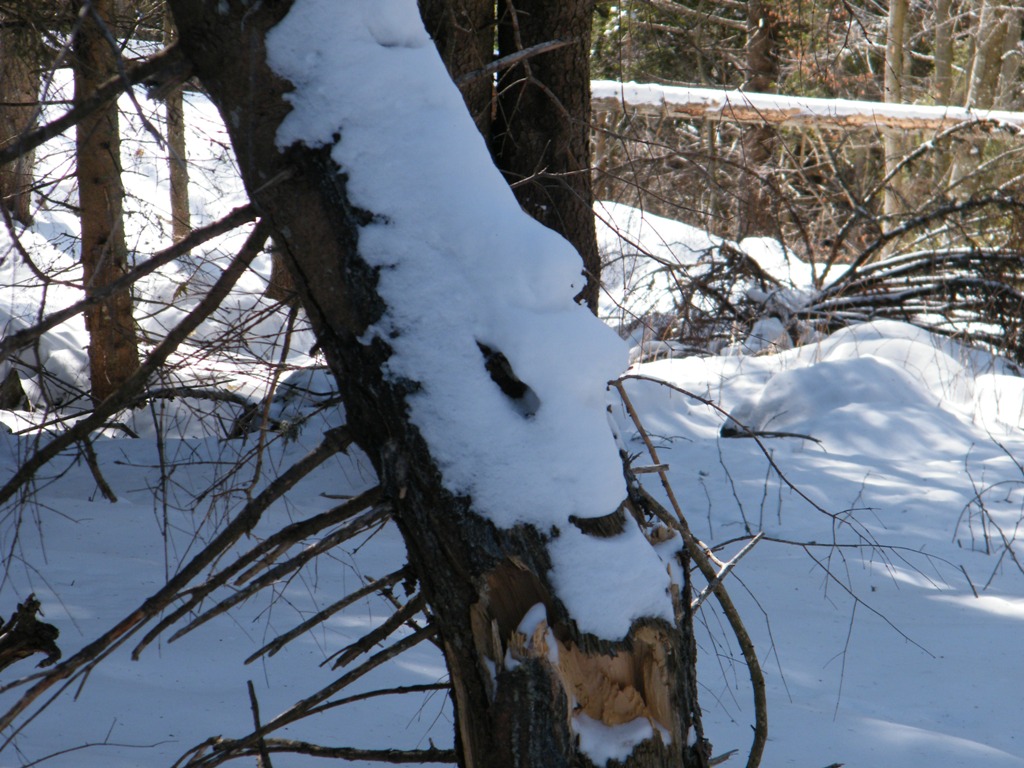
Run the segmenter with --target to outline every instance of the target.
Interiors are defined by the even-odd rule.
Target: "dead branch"
[[[232,579],[236,574],[265,553],[281,552],[281,544],[287,543],[291,545],[328,526],[340,523],[377,502],[380,498],[380,487],[374,487],[345,503],[313,517],[287,526],[234,560],[226,567],[192,590],[188,599],[151,629],[133,651],[132,658],[138,658],[144,648],[164,631],[198,606],[209,594]],[[256,591],[250,584],[250,589],[235,594],[233,605]],[[226,604],[234,598],[230,598],[211,609],[220,613],[227,608]],[[204,614],[206,618],[199,617],[191,623],[197,626],[209,620],[213,615]],[[347,526],[344,531],[358,533],[362,528]],[[256,583],[263,584],[269,583],[265,580]]]
[[[299,554],[269,570],[262,576],[196,618],[169,637],[170,643],[198,628],[213,618],[224,613],[234,606],[244,601],[260,590],[279,581],[282,577],[297,570],[310,560],[322,553],[367,530],[383,520],[390,514],[390,508],[384,505],[371,509],[315,544],[303,549]],[[178,618],[178,611],[173,615]]]
[[[262,728],[259,711],[259,706],[252,680],[247,680],[247,687],[254,724],[255,731],[260,732]],[[258,752],[257,768],[272,768],[272,764],[270,758],[266,741],[261,737],[258,742],[257,748]]]
[[[38,621],[37,615],[41,615],[41,604],[33,593],[24,602],[19,604],[9,620],[5,624],[0,619],[0,671],[18,661],[37,653],[46,653],[45,658],[39,662],[38,667],[50,666],[61,658],[61,651],[55,643],[60,631],[55,626]]]
[[[298,462],[276,478],[264,491],[244,506],[230,523],[200,552],[161,588],[130,614],[105,633],[40,679],[0,716],[0,729],[6,729],[24,712],[47,691],[62,681],[71,679],[82,670],[88,670],[99,660],[121,644],[180,595],[181,590],[194,578],[238,539],[253,529],[266,509],[303,478],[350,442],[345,430],[340,428],[326,434],[320,444]],[[14,685],[0,687],[0,692],[10,689]]]
[[[291,630],[277,637],[249,656],[244,662],[248,664],[264,655],[273,656],[286,644],[301,634],[320,624],[331,616],[359,600],[370,595],[387,589],[407,577],[409,573],[408,566],[403,567],[386,576],[370,582],[362,588],[350,594],[317,613]]]
[[[86,463],[101,493],[106,499],[112,503],[117,503],[117,497],[106,481],[103,475],[91,441],[87,435],[80,443],[85,457]]]
[[[412,750],[386,749],[380,750],[325,746],[299,741],[280,739],[265,740],[265,749],[270,752],[295,754],[339,760],[376,762],[394,764],[453,764],[457,762],[455,750],[435,748]],[[233,742],[217,741],[207,746],[214,751],[211,755],[183,763],[177,763],[175,767],[193,768],[214,766],[237,758],[260,756],[259,747],[237,746]]]
[[[424,602],[422,594],[417,594],[378,627],[341,651],[331,669],[336,669],[346,666],[353,660],[387,638],[423,608]],[[324,663],[331,660],[334,656],[327,658]]]
[[[182,80],[187,79],[191,65],[175,43],[159,53],[139,63],[126,67],[124,75],[119,74],[112,77],[81,102],[57,119],[16,138],[0,150],[0,166],[13,161],[72,127],[110,102],[131,86],[149,81]]]
[[[478,79],[492,75],[502,69],[508,68],[529,58],[564,47],[576,41],[556,39],[537,44],[497,59],[482,68],[465,73],[455,80],[456,85],[461,86]]]
[[[658,474],[675,513],[671,514],[639,484],[633,476],[628,484],[631,492],[639,491],[638,504],[650,510],[666,525],[680,533],[688,551],[711,588],[739,643],[746,663],[753,690],[755,713],[754,739],[748,755],[747,768],[757,768],[760,764],[768,734],[767,702],[765,681],[753,643],[739,613],[726,590],[712,561],[724,566],[691,531],[669,481],[665,469],[661,469]],[[609,382],[618,392],[655,466],[662,465],[657,450],[646,431],[625,390],[623,379]]]
[[[269,224],[261,220],[247,239],[240,252],[227,267],[209,291],[190,313],[172,329],[161,343],[151,351],[133,375],[117,390],[96,406],[92,413],[74,424],[71,428],[52,439],[21,463],[18,469],[0,490],[0,504],[5,503],[29,481],[39,469],[66,449],[106,423],[109,417],[129,404],[150,378],[187,337],[218,307],[230,290],[259,253],[269,234]]]
[[[102,302],[113,293],[127,288],[137,281],[215,237],[230,231],[257,218],[253,204],[246,204],[235,209],[220,220],[194,230],[185,238],[173,245],[160,251],[113,282],[92,292],[89,296],[61,310],[53,312],[34,325],[4,336],[0,343],[0,362],[6,359],[15,351],[28,346],[48,331],[87,309]]]
[[[248,735],[237,739],[229,740],[218,737],[209,739],[191,750],[175,764],[175,768],[211,768],[235,757],[257,754],[259,742],[267,734],[301,719],[332,707],[334,703],[323,704],[324,701],[384,663],[433,636],[437,631],[436,626],[430,625],[409,635],[370,657],[361,664],[321,690],[294,704],[290,708]],[[266,740],[268,750],[275,740]]]

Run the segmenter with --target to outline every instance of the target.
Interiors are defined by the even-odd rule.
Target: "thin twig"
[[[370,582],[362,588],[350,594],[317,613],[291,630],[279,636],[259,649],[247,658],[244,663],[248,664],[264,655],[273,656],[285,645],[299,635],[322,623],[327,618],[363,598],[386,589],[406,577],[409,572],[408,565],[386,576]]]
[[[260,732],[262,728],[260,718],[258,702],[253,684],[251,680],[247,680],[247,686],[253,718],[255,731]],[[269,753],[265,739],[260,737],[257,745],[259,758],[257,764],[258,768],[272,768],[272,764],[270,758]]]
[[[461,86],[478,79],[491,75],[502,69],[508,68],[524,60],[546,52],[553,51],[571,44],[576,41],[571,40],[555,39],[531,46],[495,60],[483,67],[463,74],[455,80],[456,85]]]
[[[715,587],[717,587],[742,558],[760,541],[764,538],[764,532],[760,531],[730,560],[726,563],[718,573],[713,581],[708,584],[691,604],[691,610],[696,611]]]
[[[80,442],[87,465],[101,493],[106,499],[112,503],[116,503],[118,499],[102,474],[101,469],[90,438],[86,437]]]
[[[716,582],[718,575],[712,562],[713,556],[710,551],[691,531],[667,477],[667,472],[663,469],[658,473],[665,491],[673,507],[674,517],[657,500],[638,484],[639,490],[650,508],[662,522],[680,533],[689,553],[712,589],[737,639],[746,663],[753,690],[755,713],[754,738],[748,755],[747,768],[758,768],[767,739],[768,725],[766,687],[764,678],[753,642],[731,597],[720,580]],[[655,465],[662,464],[654,445],[642,424],[621,379],[609,383],[617,390]]]

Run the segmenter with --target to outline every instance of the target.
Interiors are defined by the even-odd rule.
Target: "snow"
[[[593,99],[606,99],[632,106],[699,105],[708,114],[725,111],[732,106],[785,115],[788,120],[802,116],[838,121],[852,116],[865,117],[885,124],[887,118],[895,122],[906,121],[912,125],[916,121],[933,121],[951,125],[958,122],[991,121],[1017,127],[1024,125],[1024,113],[1002,110],[985,110],[954,106],[883,103],[844,99],[802,97],[750,92],[738,89],[728,90],[629,82],[595,81],[591,84]]]
[[[764,766],[887,765],[938,768],[1024,766],[1019,717],[1024,580],[1015,549],[1024,517],[1024,381],[1011,364],[905,324],[887,321],[860,325],[791,349],[739,346],[720,355],[689,354],[631,366],[625,386],[660,454],[694,531],[726,560],[757,530],[767,535],[725,580],[759,650],[768,685],[770,735]],[[612,540],[585,537],[566,519],[607,513],[621,501],[621,470],[606,420],[605,382],[626,368],[626,347],[570,301],[580,280],[578,261],[563,242],[519,213],[453,95],[407,1],[349,3],[355,23],[313,25],[312,14],[336,4],[302,0],[271,43],[276,67],[296,83],[295,111],[280,140],[326,144],[349,175],[354,200],[384,217],[366,229],[362,244],[382,267],[382,292],[404,298],[372,333],[385,334],[396,350],[390,373],[424,382],[413,413],[456,488],[468,491],[497,524],[556,525],[551,579],[586,633],[619,638],[640,615],[672,618],[665,593],[673,541],[652,549],[633,527]],[[330,382],[310,355],[310,333],[300,325],[288,361],[295,369],[273,413],[297,426],[256,451],[255,438],[225,439],[235,406],[201,417],[209,403],[173,401],[122,416],[142,438],[111,429],[94,443],[103,473],[119,501],[104,501],[88,468],[70,452],[38,475],[34,501],[2,510],[0,609],[5,615],[34,590],[68,657],[133,610],[224,524],[240,500],[310,450],[325,428],[344,422],[338,409],[316,410],[308,391],[327,392]],[[129,640],[9,739],[0,767],[45,760],[49,766],[165,766],[211,735],[244,735],[253,724],[245,681],[252,680],[265,721],[340,676],[320,663],[392,614],[380,597],[361,601],[253,666],[241,662],[259,646],[352,590],[403,565],[402,539],[391,526],[347,543],[290,578],[175,642],[162,641],[131,662]],[[220,314],[206,323],[176,363],[178,380],[216,386],[259,400],[281,350],[285,312],[260,299],[270,262],[260,257]],[[615,325],[611,297],[670,310],[671,294],[647,256],[693,261],[722,242],[684,225],[604,203],[597,219],[615,223],[631,243],[623,247],[610,227],[602,228],[602,247],[622,265],[610,271],[605,318]],[[280,734],[332,745],[410,748],[452,744],[451,710],[441,694],[384,697],[325,712]],[[704,727],[717,753],[740,750],[726,765],[742,764],[753,720],[750,687],[734,640],[710,598],[696,617]],[[139,322],[154,335],[174,323],[218,273],[245,231],[213,242],[140,284]],[[211,107],[198,96],[189,98],[189,156],[205,173],[193,176],[194,214],[210,221],[240,202],[242,193]],[[308,518],[375,484],[365,459],[355,449],[320,468],[271,509],[245,548],[288,521]],[[126,128],[125,163],[136,157],[128,235],[142,254],[166,244],[166,175],[151,139],[133,122]],[[0,311],[5,329],[17,328],[80,297],[70,286],[39,287],[0,232]],[[29,394],[61,386],[61,402],[73,405],[84,369],[85,331],[76,319],[44,335],[37,354],[55,378],[42,382],[21,368]],[[22,238],[37,263],[74,279],[73,216],[52,206]],[[446,672],[437,649],[424,643],[359,682],[353,691],[444,681]],[[594,759],[620,758],[652,729],[646,720],[611,729],[578,717],[572,725]],[[9,475],[37,441],[39,425],[64,410],[0,412],[0,422],[26,434],[0,434],[0,468]],[[541,403],[529,419],[489,381],[477,343],[501,350]],[[810,274],[773,242],[744,242],[739,246],[800,293]],[[264,338],[207,356],[221,329],[243,320]],[[645,463],[645,448],[619,403],[612,416],[628,450]],[[726,412],[743,425],[791,436],[725,439]],[[67,137],[48,144],[47,167],[59,179],[69,148]],[[519,627],[529,637],[546,617],[537,606]],[[3,671],[4,684],[34,671],[30,660]],[[17,689],[0,691],[0,705],[11,705]],[[331,97],[343,87],[352,103]]]

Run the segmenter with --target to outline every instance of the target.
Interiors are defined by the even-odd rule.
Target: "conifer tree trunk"
[[[0,10],[0,147],[17,141],[19,136],[34,126],[38,110],[38,96],[40,84],[39,39],[31,25]],[[34,151],[23,153],[17,160],[0,167],[0,203],[19,223],[30,224],[32,220],[31,203],[31,192],[33,181]]]
[[[119,125],[116,102],[80,121],[75,130],[81,228],[81,257],[86,294],[108,285],[127,272],[127,253],[122,222],[123,192],[121,177]],[[131,293],[126,289],[114,293],[99,304],[86,310],[86,324],[90,339],[89,350],[91,395],[94,402],[100,402],[116,390],[138,368],[138,350]],[[109,0],[74,0],[80,23],[74,43],[75,101],[83,100],[116,71],[115,52],[106,36]]]
[[[456,748],[463,768],[586,768],[593,765],[572,730],[573,702],[586,686],[617,669],[616,691],[628,695],[658,726],[621,765],[631,768],[706,768],[707,760],[696,696],[695,653],[688,594],[681,597],[686,616],[676,624],[655,621],[637,625],[624,640],[613,642],[582,634],[550,582],[549,535],[527,524],[504,530],[475,512],[472,498],[452,495],[423,437],[410,420],[408,398],[416,383],[387,376],[384,369],[392,350],[381,337],[367,343],[365,329],[380,319],[387,307],[376,289],[377,274],[360,253],[360,233],[374,213],[354,208],[347,191],[347,176],[331,160],[331,147],[276,146],[277,129],[290,108],[285,98],[290,88],[265,64],[265,34],[286,14],[291,3],[206,2],[202,0],[170,0],[186,56],[227,121],[247,190],[271,226],[295,278],[295,287],[344,398],[349,430],[371,460],[405,542],[410,562],[437,626],[453,689]],[[533,653],[516,644],[516,632],[526,611],[542,602],[564,666],[535,644]],[[506,653],[517,657],[518,664],[505,664]]]
[[[536,219],[566,237],[582,256],[587,281],[578,298],[596,312],[600,285],[600,257],[597,250],[593,203],[590,139],[591,127],[590,80],[589,61],[593,0],[499,0],[498,54],[505,57],[532,46],[556,40],[569,42],[567,46],[536,55],[501,72],[497,84],[497,111],[492,133],[492,155],[514,190],[523,208]]]

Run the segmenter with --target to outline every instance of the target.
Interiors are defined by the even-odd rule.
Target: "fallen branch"
[[[640,494],[639,502],[653,513],[667,526],[679,532],[690,555],[707,581],[730,625],[743,653],[753,690],[755,713],[754,738],[748,755],[747,768],[757,768],[760,764],[768,734],[767,702],[765,681],[753,643],[738,611],[721,581],[712,560],[725,567],[691,531],[667,477],[667,471],[663,468],[657,472],[675,513],[674,517],[634,479],[629,485],[632,490],[638,490]],[[656,448],[644,428],[623,384],[623,379],[609,382],[618,392],[655,466],[663,466]]]
[[[37,665],[41,667],[51,665],[61,658],[61,652],[55,642],[60,632],[55,626],[38,621],[37,615],[41,615],[41,604],[33,593],[24,602],[19,604],[9,620],[5,624],[0,619],[0,671],[18,661],[37,653],[45,653],[45,658]]]

